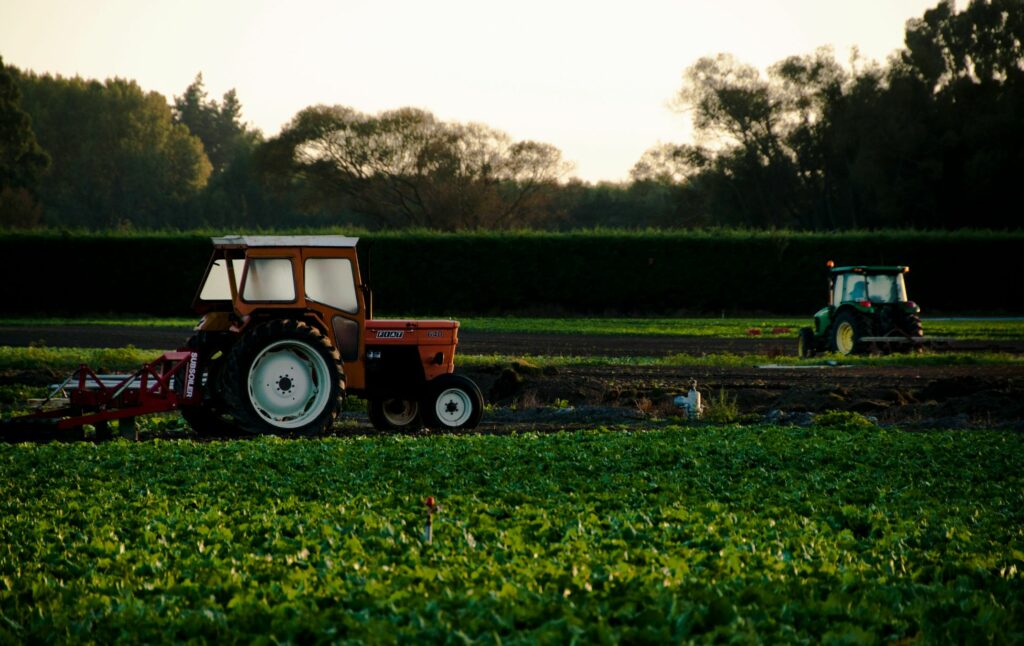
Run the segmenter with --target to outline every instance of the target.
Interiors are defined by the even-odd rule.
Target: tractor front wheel
[[[423,427],[419,402],[414,400],[394,399],[371,399],[368,403],[368,410],[370,421],[374,428],[380,431],[416,431]]]
[[[438,377],[428,383],[426,396],[423,401],[423,412],[426,424],[429,428],[446,430],[469,429],[475,428],[482,417],[484,402],[480,389],[473,381],[460,375],[446,374]]]
[[[814,356],[815,352],[815,340],[812,328],[808,327],[800,328],[798,336],[798,356],[801,358],[810,358]]]
[[[846,311],[838,314],[832,329],[831,350],[843,355],[858,354],[864,352],[866,346],[860,340],[866,335],[864,323],[859,316],[852,312]]]
[[[340,410],[340,399],[344,392],[343,371],[339,353],[319,330],[301,321],[282,319],[264,323],[247,332],[229,351],[223,377],[224,396],[232,415],[241,429],[254,434],[290,434],[313,435],[323,433],[330,429]]]

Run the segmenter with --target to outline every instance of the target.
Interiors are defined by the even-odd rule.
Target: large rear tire
[[[837,316],[832,328],[831,345],[831,350],[843,355],[858,354],[866,352],[866,345],[861,340],[866,335],[865,324],[861,317],[850,311],[844,311]]]
[[[919,314],[905,314],[902,319],[899,325],[902,333],[909,337],[919,337],[923,336],[923,327]]]
[[[421,429],[423,425],[419,402],[414,400],[394,399],[371,399],[368,403],[368,412],[371,423],[378,431],[415,431]]]
[[[344,392],[343,369],[339,353],[319,330],[302,321],[283,319],[261,324],[247,332],[234,346],[227,356],[223,379],[223,392],[229,411],[241,429],[252,434],[283,434],[316,435],[330,430],[340,410],[340,399]]]
[[[444,374],[428,383],[422,407],[425,423],[430,429],[447,430],[474,429],[482,418],[484,403],[483,396],[478,386],[471,380],[460,375]]]

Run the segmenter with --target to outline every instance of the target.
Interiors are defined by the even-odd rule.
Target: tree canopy
[[[781,61],[764,73],[725,54],[700,59],[686,70],[677,102],[691,116],[697,136],[697,146],[661,146],[649,150],[633,169],[634,180],[669,181],[680,185],[680,200],[702,212],[695,219],[703,223],[778,228],[823,229],[879,227],[957,228],[966,226],[1019,227],[1015,211],[1004,206],[1021,203],[1024,193],[1019,179],[1024,170],[1024,62],[1024,5],[1018,0],[974,0],[959,13],[952,2],[944,0],[920,18],[907,22],[905,47],[887,68],[875,65],[843,67],[827,49]]]
[[[660,227],[677,228],[725,226],[819,231],[887,228],[951,229],[963,227],[1019,228],[1018,206],[1024,199],[1024,3],[1020,0],[971,0],[960,12],[952,0],[943,0],[905,25],[905,46],[884,63],[865,62],[855,54],[842,64],[828,48],[786,58],[762,71],[726,53],[701,58],[685,68],[675,104],[692,122],[696,136],[691,143],[657,143],[636,160],[628,182],[589,183],[568,177],[571,168],[555,145],[517,140],[488,125],[442,121],[426,110],[406,107],[368,115],[346,106],[313,105],[300,111],[269,141],[242,121],[242,103],[233,88],[218,100],[209,98],[201,72],[172,102],[125,79],[99,81],[38,75],[0,66],[0,226],[145,227],[420,227],[447,230],[486,228]]]
[[[0,56],[0,226],[25,227],[38,224],[41,220],[41,209],[35,201],[35,192],[42,173],[50,166],[50,157],[38,144],[30,116],[21,108],[21,93],[13,75],[4,65]]]
[[[265,148],[262,155],[262,172],[278,187],[303,190],[309,203],[344,199],[352,209],[388,226],[416,226],[443,229],[520,226],[538,222],[550,215],[549,198],[557,180],[569,170],[559,151],[551,145],[529,141],[516,142],[500,131],[478,124],[445,123],[424,110],[405,108],[369,116],[344,106],[315,106],[301,111]]]
[[[175,124],[165,98],[156,92],[144,92],[135,82],[116,78],[104,82],[30,74],[19,75],[25,109],[31,114],[40,144],[49,152],[54,162],[40,184],[40,196],[46,208],[47,220],[52,224],[111,228],[125,226],[159,227],[179,224],[187,215],[184,207],[205,187],[212,168],[199,140],[183,124]]]
[[[213,174],[220,174],[243,152],[250,152],[263,137],[258,130],[252,130],[242,122],[240,101],[235,90],[231,89],[224,94],[221,102],[209,99],[204,84],[201,72],[180,97],[175,97],[173,110],[175,122],[185,125],[191,133],[202,141],[204,150],[212,166]]]

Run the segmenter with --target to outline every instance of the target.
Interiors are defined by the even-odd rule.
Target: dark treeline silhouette
[[[680,213],[699,223],[820,230],[888,227],[955,228],[968,226],[1001,228],[1018,227],[1024,194],[1024,68],[1024,3],[1019,0],[976,0],[958,14],[951,2],[943,2],[907,24],[904,49],[885,66],[854,64],[851,72],[837,64],[829,50],[783,60],[770,68],[767,77],[726,55],[702,59],[687,69],[678,104],[691,112],[700,145],[663,146],[650,150],[633,169],[633,180],[678,186]]]
[[[564,229],[598,227],[641,228],[737,227],[818,230],[894,228],[951,229],[965,227],[1018,228],[1024,193],[1024,0],[974,0],[961,12],[946,0],[906,24],[905,47],[883,64],[856,59],[842,66],[828,49],[785,59],[762,72],[725,54],[700,59],[685,70],[676,105],[694,123],[695,144],[661,144],[647,151],[631,170],[631,182],[590,184],[572,178],[560,150],[543,142],[517,141],[485,125],[443,122],[424,110],[405,108],[368,116],[346,106],[312,106],[299,112],[275,137],[269,139],[243,122],[241,102],[232,89],[219,100],[208,98],[201,75],[173,102],[128,80],[93,81],[40,75],[0,65],[0,229],[51,226],[95,229],[228,227],[273,228],[340,226],[372,229],[414,227],[444,230],[519,228]]]

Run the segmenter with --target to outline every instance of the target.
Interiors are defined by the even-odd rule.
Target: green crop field
[[[1024,435],[983,431],[910,433],[874,427],[855,415],[832,415],[813,428],[683,426],[651,431],[600,430],[545,435],[340,438],[316,441],[165,442],[0,446],[0,643],[109,642],[257,641],[262,643],[361,642],[676,643],[690,641],[873,643],[1020,642],[1024,637]],[[424,541],[424,497],[436,496],[442,508],[434,520],[432,544]]]

